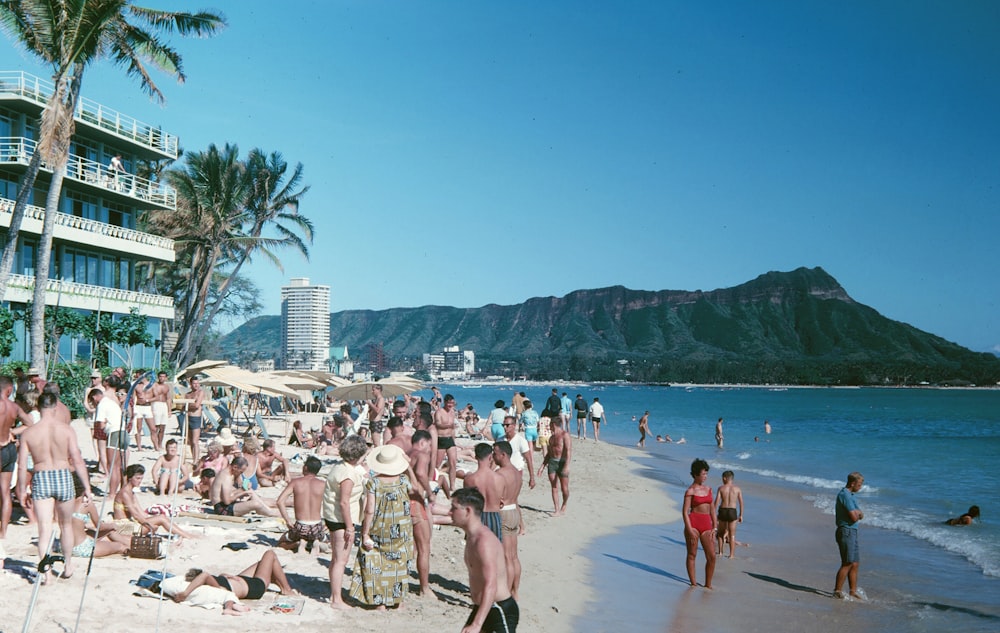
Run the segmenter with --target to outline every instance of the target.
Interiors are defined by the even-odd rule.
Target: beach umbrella
[[[336,400],[366,400],[374,397],[373,387],[377,385],[381,386],[383,395],[387,398],[393,398],[414,392],[424,388],[421,382],[412,380],[400,381],[367,381],[336,387],[328,393]]]
[[[271,396],[299,398],[299,394],[293,389],[264,375],[248,371],[231,365],[216,367],[201,371],[207,377],[201,381],[204,386],[221,386],[237,388],[243,391]]]
[[[196,375],[206,369],[230,365],[226,361],[218,360],[203,360],[192,364],[180,371],[176,377],[177,380]]]
[[[309,377],[289,374],[268,373],[263,375],[270,379],[282,384],[297,391],[313,391],[325,389],[328,385],[324,382],[319,381]]]
[[[280,376],[295,376],[304,377],[324,383],[324,386],[330,386],[335,387],[350,384],[350,380],[336,375],[330,372],[315,370],[278,370],[271,373]]]

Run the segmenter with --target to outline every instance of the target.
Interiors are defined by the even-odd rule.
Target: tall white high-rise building
[[[328,365],[330,341],[330,287],[325,285],[309,285],[309,278],[292,278],[289,285],[281,288],[282,311],[282,366],[287,369],[318,370],[326,370]]]

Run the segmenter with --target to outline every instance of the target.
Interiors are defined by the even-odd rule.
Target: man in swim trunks
[[[599,402],[599,398],[595,396],[589,410],[589,416],[593,425],[594,439],[595,441],[599,441],[600,426],[604,419],[605,413],[603,405]]]
[[[472,611],[461,633],[515,633],[519,617],[518,606],[510,591],[502,545],[492,532],[483,523],[480,518],[483,506],[483,497],[477,489],[463,488],[453,493],[450,513],[453,524],[465,531],[466,541],[464,560],[469,571],[469,587],[473,606]]]
[[[502,541],[503,535],[502,524],[500,513],[502,507],[501,496],[505,482],[493,469],[493,450],[490,444],[483,442],[475,445],[475,454],[478,466],[476,471],[465,476],[464,487],[469,488],[477,488],[484,499],[484,504],[480,516],[483,523],[496,535],[497,539]]]
[[[561,516],[565,514],[567,502],[570,495],[569,486],[570,464],[572,453],[571,439],[570,434],[563,429],[561,419],[551,421],[552,432],[544,459],[538,470],[539,476],[543,468],[547,468],[554,506],[553,516]],[[562,501],[561,506],[559,501],[560,491],[562,495]]]
[[[278,512],[271,507],[253,491],[246,491],[236,487],[235,482],[245,471],[248,467],[248,461],[243,457],[234,458],[227,471],[218,473],[213,482],[210,496],[210,500],[216,513],[223,516],[243,516],[253,511],[266,516],[277,516]]]
[[[317,477],[323,463],[315,456],[309,456],[303,466],[303,475],[292,480],[279,495],[276,502],[279,513],[289,527],[288,531],[279,539],[278,546],[298,553],[300,541],[306,541],[306,553],[312,552],[314,541],[329,542],[329,534],[322,520],[321,512],[326,480]],[[294,525],[287,512],[287,500],[290,495],[292,499],[295,519]]]
[[[163,446],[166,425],[169,418],[169,407],[171,388],[168,382],[168,374],[162,371],[157,374],[157,382],[153,385],[148,393],[151,410],[155,426],[155,434],[154,445]]]
[[[384,440],[384,416],[386,412],[387,405],[387,401],[383,394],[383,390],[382,386],[377,384],[372,387],[373,397],[369,402],[368,416],[369,428],[371,435],[371,442],[373,446],[379,446],[383,444]]]
[[[34,507],[38,524],[38,538],[37,545],[40,559],[48,556],[53,526],[53,515],[57,516],[60,530],[60,538],[63,551],[70,553],[77,543],[71,516],[75,510],[74,471],[83,488],[83,504],[88,504],[91,497],[89,478],[76,438],[76,433],[70,426],[59,421],[56,411],[57,397],[50,393],[41,393],[38,399],[38,407],[41,416],[39,422],[27,428],[20,436],[21,444],[18,457],[18,471],[17,494],[22,507],[29,508]],[[30,499],[26,494],[28,478],[27,465],[29,457],[34,461],[34,474],[31,480],[32,492]],[[63,577],[68,578],[74,573],[72,555],[65,560]],[[50,574],[46,572],[46,582]]]
[[[744,508],[741,489],[733,483],[734,477],[733,471],[727,470],[722,474],[723,484],[717,491],[715,504],[718,509],[717,514],[718,523],[717,540],[717,555],[722,556],[723,552],[724,541],[728,539],[730,546],[729,558],[734,558],[735,549],[737,542],[735,537],[737,522],[742,523]]]
[[[429,577],[431,553],[431,518],[426,507],[433,502],[431,475],[433,471],[432,460],[431,436],[426,430],[417,430],[410,439],[410,447],[407,453],[410,465],[420,489],[416,486],[410,488],[410,503],[412,526],[417,557],[417,569],[420,586],[418,595],[431,598],[435,597],[429,585]]]
[[[508,441],[500,441],[493,445],[493,461],[498,467],[497,473],[503,482],[501,497],[502,506],[500,512],[503,536],[502,542],[511,594],[517,600],[521,570],[517,547],[521,521],[521,514],[518,505],[519,495],[523,485],[523,475],[511,465],[512,447]]]
[[[0,376],[0,569],[3,568],[5,555],[3,544],[12,515],[12,504],[11,485],[18,458],[18,447],[14,440],[13,430],[15,422],[19,419],[27,426],[33,425],[33,419],[9,398],[14,391],[14,385],[11,379],[5,376]]]
[[[262,449],[257,458],[257,477],[261,487],[272,487],[279,481],[288,481],[290,474],[290,462],[277,451],[274,440],[268,439],[262,443]],[[275,466],[275,462],[279,463]]]
[[[196,377],[192,377],[189,382],[190,390],[185,396],[192,401],[186,404],[186,418],[188,429],[188,443],[191,450],[193,463],[198,463],[200,456],[200,440],[202,425],[202,405],[204,400],[205,394],[200,385],[200,380]]]
[[[715,433],[715,437],[717,444],[717,448],[723,448],[723,442],[724,438],[723,431],[723,418],[720,417],[717,422]]]
[[[142,450],[141,440],[143,424],[148,429],[152,444],[152,448],[157,452],[161,452],[163,448],[159,441],[152,410],[151,402],[152,392],[146,388],[150,386],[150,376],[139,370],[135,375],[138,382],[133,393],[135,398],[133,410],[137,446],[137,450]]]
[[[455,482],[457,474],[457,448],[455,442],[456,419],[457,415],[455,411],[456,401],[450,393],[444,396],[443,406],[433,414],[434,424],[437,431],[437,449],[435,467],[440,467],[446,456],[448,462],[449,484],[451,490],[455,490]]]
[[[577,439],[586,439],[586,420],[589,408],[581,393],[577,395],[573,407],[576,412],[577,432]]]

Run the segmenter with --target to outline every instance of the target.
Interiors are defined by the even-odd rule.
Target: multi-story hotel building
[[[326,370],[329,364],[330,318],[330,287],[323,285],[309,285],[309,278],[292,278],[289,286],[281,287],[282,325],[282,364],[285,369],[314,370]]]
[[[136,266],[138,262],[174,262],[173,240],[136,230],[137,212],[145,209],[176,210],[176,193],[171,187],[136,176],[137,162],[171,160],[178,157],[178,137],[83,97],[74,118],[76,124],[55,225],[50,273],[46,288],[46,304],[75,310],[123,315],[135,307],[145,316],[152,339],[162,342],[164,321],[175,318],[172,297],[137,292]],[[0,239],[5,241],[20,183],[39,141],[39,117],[55,87],[50,82],[19,71],[0,71]],[[46,196],[53,172],[43,164],[35,182],[21,230],[15,262],[3,302],[17,309],[31,301],[35,281],[34,272]],[[112,349],[108,362],[139,367],[159,367],[161,348],[140,346]],[[64,335],[58,345],[59,361],[65,362],[91,359],[91,341]],[[26,323],[16,322],[18,341],[10,360],[27,360],[30,351]],[[125,172],[108,169],[113,157],[119,156]]]

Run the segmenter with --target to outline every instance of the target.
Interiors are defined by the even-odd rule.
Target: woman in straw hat
[[[365,483],[365,507],[361,533],[362,541],[358,554],[350,595],[363,604],[376,607],[380,610],[401,605],[408,590],[410,569],[413,564],[413,536],[409,497],[410,481],[406,474],[409,463],[402,449],[394,444],[375,447],[366,460],[373,477]]]

